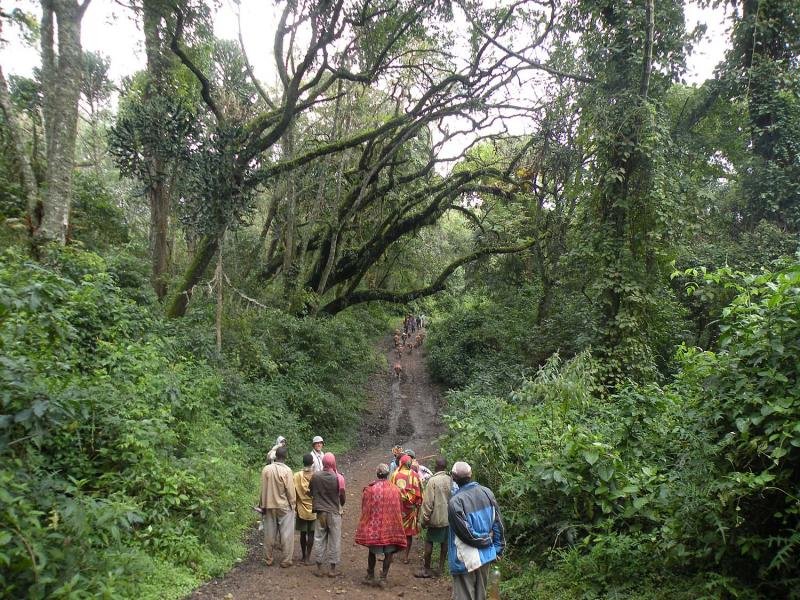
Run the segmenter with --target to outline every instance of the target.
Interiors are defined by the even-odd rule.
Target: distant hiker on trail
[[[285,437],[279,435],[276,440],[275,445],[272,447],[267,456],[267,462],[271,464],[271,463],[275,462],[276,456],[276,452],[279,447],[287,447],[287,441]]]
[[[402,516],[403,527],[407,542],[403,563],[408,564],[409,560],[409,554],[413,539],[419,532],[418,514],[423,499],[420,478],[411,468],[411,457],[404,453],[399,460],[399,467],[391,475],[391,482],[399,488],[403,507]]]
[[[412,463],[412,469],[417,472],[424,487],[427,482],[432,476],[433,474],[428,467],[421,463],[417,462],[417,460],[413,458]]]
[[[315,523],[315,530],[312,559],[317,565],[316,576],[337,577],[336,568],[341,559],[342,510],[345,503],[345,479],[336,469],[335,455],[328,452],[323,457],[323,470],[315,473],[312,478],[310,488],[312,499],[313,510],[317,515]],[[330,570],[326,572],[323,565],[330,565]]]
[[[390,474],[396,470],[399,465],[399,459],[403,454],[403,448],[399,445],[395,445],[392,449],[392,453],[393,457],[390,462],[389,465],[390,470]]]
[[[401,362],[398,361],[394,363],[393,368],[394,377],[399,380],[401,378],[403,370]]]
[[[310,558],[313,547],[316,515],[313,511],[313,504],[310,492],[310,484],[314,471],[314,460],[311,452],[303,455],[303,468],[294,473],[293,479],[297,498],[295,528],[300,534],[301,564],[310,564]]]
[[[284,462],[287,455],[287,450],[285,446],[279,446],[275,452],[275,462],[264,467],[261,476],[261,494],[259,508],[261,508],[264,536],[265,563],[270,567],[273,563],[273,548],[280,537],[280,545],[283,559],[279,566],[287,567],[292,565],[294,537],[293,533],[295,516],[296,494],[292,471]]]
[[[420,464],[416,459],[415,451],[411,449],[407,449],[403,452],[406,454],[412,459],[411,463],[411,467],[414,472],[418,475],[423,485],[432,474],[428,468]]]
[[[432,577],[431,568],[431,561],[434,544],[439,544],[440,549],[438,575],[442,575],[447,554],[448,538],[449,533],[448,522],[448,505],[451,495],[452,480],[446,471],[446,460],[441,456],[436,458],[435,466],[436,472],[428,481],[423,492],[423,501],[420,520],[421,526],[426,529],[425,538],[426,539],[422,569],[414,575],[419,578],[428,578]]]
[[[415,318],[416,324],[416,328],[418,331],[421,327],[421,318],[418,314]]]
[[[311,453],[313,460],[313,471],[315,472],[323,470],[323,466],[322,461],[324,454],[322,450],[324,443],[322,436],[317,435],[312,440],[312,449]]]
[[[505,535],[498,504],[491,490],[472,481],[472,471],[470,465],[465,462],[456,462],[452,468],[452,477],[459,487],[458,491],[452,496],[448,504],[449,542],[449,566],[454,582],[453,586],[454,600],[485,600],[487,580],[490,564],[502,555],[505,545]]]
[[[389,468],[387,464],[379,464],[376,471],[377,479],[363,489],[362,498],[361,515],[355,536],[355,543],[368,547],[368,556],[367,575],[362,583],[383,588],[387,586],[387,577],[395,552],[405,547],[407,542],[402,523],[402,506],[399,489],[388,480]],[[375,568],[378,554],[384,555],[382,570],[379,581],[375,579]]]

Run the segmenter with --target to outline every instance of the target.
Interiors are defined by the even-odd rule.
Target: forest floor
[[[360,583],[366,573],[367,550],[353,541],[360,513],[361,489],[375,478],[375,467],[382,462],[390,462],[392,445],[399,444],[414,449],[419,461],[429,465],[437,449],[436,438],[444,431],[440,415],[441,396],[430,380],[423,357],[424,347],[402,356],[403,376],[398,380],[387,370],[372,375],[368,387],[369,401],[361,416],[361,425],[356,446],[345,455],[337,458],[337,465],[345,477],[347,485],[347,499],[343,516],[342,553],[339,576],[335,579],[312,577],[315,566],[299,566],[300,547],[297,533],[295,540],[295,566],[289,568],[269,567],[265,565],[260,533],[256,529],[256,522],[248,538],[248,555],[223,577],[212,580],[195,591],[188,600],[238,600],[261,599],[292,600],[323,600],[329,598],[344,598],[357,600],[404,597],[415,598],[423,596],[428,600],[450,599],[452,595],[452,583],[450,577],[419,579],[412,577],[420,568],[424,543],[421,538],[415,538],[412,547],[410,564],[403,564],[397,555],[389,573],[387,589],[379,589],[365,586]],[[389,337],[380,345],[390,368],[396,361]],[[434,551],[434,566],[438,556]]]

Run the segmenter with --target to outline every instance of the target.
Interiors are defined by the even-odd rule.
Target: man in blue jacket
[[[449,567],[454,580],[454,600],[485,600],[487,580],[490,564],[502,555],[505,545],[504,530],[498,504],[491,490],[472,481],[472,470],[467,462],[457,462],[452,466],[451,476],[459,488],[448,502],[449,542]]]

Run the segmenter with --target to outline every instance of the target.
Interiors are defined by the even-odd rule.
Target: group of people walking
[[[260,501],[257,508],[262,516],[263,542],[267,567],[273,565],[276,550],[282,554],[281,567],[292,567],[294,552],[294,530],[300,532],[301,564],[317,563],[317,576],[336,577],[336,569],[341,557],[341,519],[346,497],[344,477],[337,471],[335,455],[321,451],[325,440],[320,436],[315,436],[312,441],[312,450],[303,456],[303,468],[295,473],[285,464],[288,452],[286,439],[280,435],[268,455],[268,464],[262,469]]]
[[[368,548],[365,585],[383,588],[387,587],[387,577],[395,555],[402,551],[403,562],[408,564],[413,539],[425,530],[425,545],[422,565],[414,577],[425,578],[443,574],[446,559],[454,582],[453,588],[455,600],[479,600],[485,598],[489,565],[503,554],[505,538],[499,507],[491,490],[473,481],[471,465],[461,461],[454,463],[448,474],[444,457],[435,457],[433,473],[417,461],[413,451],[395,445],[391,462],[377,465],[375,479],[362,490],[360,519],[355,534],[355,542]],[[259,511],[262,515],[266,565],[274,565],[276,551],[281,551],[281,568],[293,565],[294,529],[300,532],[301,564],[316,564],[316,576],[336,577],[341,555],[342,513],[346,498],[344,477],[337,471],[335,455],[322,451],[324,440],[317,435],[312,441],[312,451],[303,456],[303,468],[295,473],[285,464],[287,453],[286,439],[279,437],[267,458],[273,460],[262,469]],[[435,544],[439,547],[438,569],[434,571],[431,564]],[[379,574],[375,570],[380,559],[382,563]]]
[[[416,331],[426,327],[426,319],[425,315],[419,315],[407,314],[404,319],[403,324],[403,331],[407,336]]]

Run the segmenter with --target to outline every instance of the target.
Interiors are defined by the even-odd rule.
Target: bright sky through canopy
[[[143,35],[132,12],[109,0],[98,0],[90,5],[84,18],[82,30],[82,41],[85,50],[99,52],[111,58],[111,78],[117,80],[145,67]],[[701,8],[696,2],[689,2],[686,9],[687,26],[690,30],[702,22],[708,27],[706,34],[688,60],[688,72],[686,78],[689,83],[699,83],[712,76],[713,69],[723,57],[727,43],[725,16],[721,9]],[[268,84],[272,82],[272,45],[274,33],[275,11],[272,3],[264,0],[241,0],[242,34],[248,54],[257,76]],[[16,31],[7,29],[3,32],[8,42],[0,51],[0,60],[8,73],[26,75],[40,63],[39,49],[23,46]],[[236,39],[238,27],[234,3],[230,0],[224,0],[215,20],[215,35],[225,39]],[[20,0],[18,7],[37,16],[40,12],[39,4],[33,0]]]

